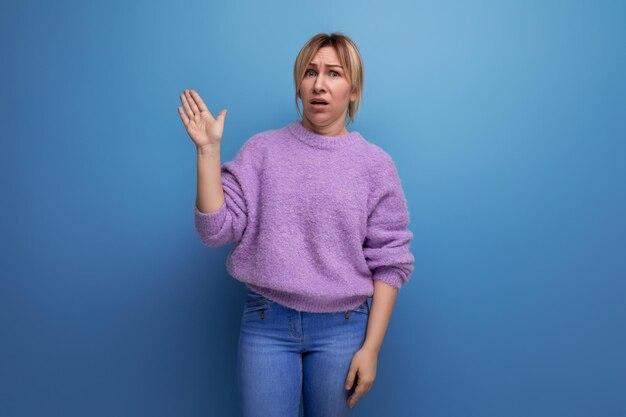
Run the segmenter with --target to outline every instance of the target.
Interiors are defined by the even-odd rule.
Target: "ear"
[[[354,102],[356,100],[357,96],[357,92],[354,88],[353,90],[350,97],[350,101]]]

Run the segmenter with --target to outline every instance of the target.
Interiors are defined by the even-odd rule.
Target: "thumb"
[[[223,123],[225,118],[228,111],[227,109],[222,109],[218,115],[217,120]]]
[[[353,365],[351,365],[346,381],[345,389],[349,390],[350,389],[351,389],[354,383],[355,376],[357,371],[357,367]]]

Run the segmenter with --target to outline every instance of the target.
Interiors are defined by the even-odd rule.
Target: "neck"
[[[335,136],[339,135],[348,134],[349,132],[346,128],[341,119],[338,119],[330,124],[324,126],[318,125],[311,123],[309,119],[305,116],[303,116],[302,121],[302,126],[315,133],[320,135],[327,136]]]

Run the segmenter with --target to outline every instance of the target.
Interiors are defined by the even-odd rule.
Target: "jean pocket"
[[[262,295],[251,290],[249,290],[247,295],[243,311],[245,314],[259,311],[264,310],[269,310],[270,308],[271,301]]]
[[[370,308],[368,303],[367,298],[362,304],[355,308],[349,311],[352,313],[362,314],[369,315]]]

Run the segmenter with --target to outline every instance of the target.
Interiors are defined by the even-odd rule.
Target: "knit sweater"
[[[356,131],[336,136],[323,136],[307,129],[298,120],[278,129],[264,131],[249,138],[242,146],[233,160],[223,164],[220,169],[225,201],[216,212],[201,212],[194,203],[195,227],[202,242],[210,247],[236,243],[226,259],[227,270],[233,277],[270,300],[299,311],[316,312],[338,312],[354,309],[373,294],[373,280],[380,280],[398,289],[408,281],[413,270],[414,258],[410,250],[412,232],[408,230],[409,216],[407,203],[394,161],[381,147],[367,141]]]

